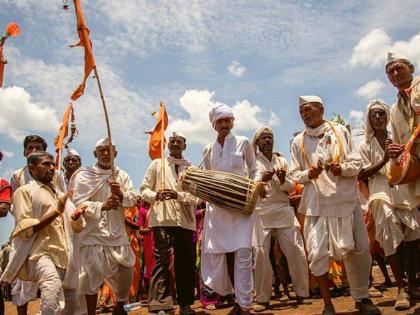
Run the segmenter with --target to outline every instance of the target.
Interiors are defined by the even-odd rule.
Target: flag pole
[[[165,142],[164,144],[165,138],[164,134],[165,128],[165,126],[164,117],[162,121],[161,127],[163,130],[163,132],[161,132],[161,174],[161,189],[163,190],[165,187],[165,151],[164,153],[165,146]],[[160,116],[162,116],[162,106],[164,109],[164,102],[162,101],[160,105]]]
[[[107,130],[107,134],[109,142],[109,146],[111,162],[111,178],[114,182],[115,180],[115,175],[114,154],[115,156],[114,146],[112,145],[112,141],[110,125],[108,113],[102,88],[99,76],[96,65],[93,68],[95,77],[98,85],[100,95],[102,102],[105,118]]]

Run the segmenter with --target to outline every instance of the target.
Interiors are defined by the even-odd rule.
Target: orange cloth
[[[162,140],[164,137],[164,133],[168,125],[168,118],[165,107],[163,103],[160,103],[160,109],[159,118],[157,123],[154,129],[151,133],[149,144],[149,155],[152,160],[162,158],[163,154],[162,146],[163,148],[164,144],[162,145]]]
[[[58,168],[60,164],[61,157],[60,154],[63,148],[63,144],[65,139],[68,135],[68,131],[70,115],[73,109],[71,102],[67,107],[65,112],[63,116],[62,124],[61,125],[58,134],[54,140],[54,144],[56,153],[56,158],[55,162],[56,164],[56,168]]]
[[[74,4],[76,13],[77,21],[77,28],[79,39],[79,43],[70,47],[83,46],[85,50],[85,54],[84,59],[85,63],[84,72],[84,77],[82,82],[79,86],[74,92],[71,97],[72,101],[78,99],[84,92],[86,81],[89,75],[95,66],[96,66],[94,57],[93,55],[91,42],[89,36],[89,30],[86,25],[82,9],[80,0],[74,0]]]

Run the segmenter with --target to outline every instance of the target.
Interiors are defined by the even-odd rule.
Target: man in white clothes
[[[215,205],[209,203],[204,222],[201,271],[204,283],[220,295],[227,295],[233,293],[233,287],[228,274],[226,259],[226,253],[234,253],[234,290],[238,305],[236,312],[242,314],[247,314],[252,305],[252,292],[253,288],[252,277],[252,237],[253,217],[231,212]],[[248,176],[258,181],[254,150],[249,140],[244,137],[231,135],[231,130],[234,124],[234,116],[232,111],[227,105],[218,105],[210,111],[209,118],[218,135],[216,141],[208,145],[204,151],[203,165],[205,169],[221,171],[246,176],[245,167],[248,171]]]
[[[394,275],[398,289],[398,293],[394,307],[398,310],[405,310],[410,308],[409,294],[406,289],[401,261],[401,252],[400,244],[404,242],[411,254],[406,257],[408,265],[417,264],[415,252],[419,249],[417,245],[420,238],[420,216],[415,198],[409,193],[407,185],[398,185],[390,186],[387,179],[390,165],[390,160],[388,152],[391,140],[387,131],[387,125],[389,121],[389,108],[380,98],[369,102],[366,113],[365,132],[365,140],[359,149],[364,162],[363,168],[358,177],[368,183],[369,191],[369,209],[372,213],[375,226],[375,238],[383,250]],[[416,276],[408,273],[409,281],[414,282],[409,277]]]
[[[132,281],[135,256],[129,244],[125,228],[124,208],[134,206],[137,200],[133,185],[127,173],[115,166],[115,178],[112,177],[111,164],[111,153],[109,139],[100,139],[96,144],[94,154],[98,162],[93,167],[81,167],[73,174],[69,189],[73,191],[73,201],[78,206],[84,205],[88,207],[79,219],[85,221],[85,228],[80,237],[80,248],[81,266],[79,280],[79,293],[86,296],[88,315],[94,315],[96,311],[97,297],[98,290],[104,281],[108,283],[116,297],[116,306],[113,311],[113,315],[126,314],[123,308],[124,302],[128,300],[129,292]],[[118,155],[113,144],[114,148],[114,156]]]
[[[41,289],[41,299],[40,310],[43,315],[51,315],[62,314],[73,315],[77,297],[76,290],[77,282],[78,260],[77,254],[78,248],[73,242],[73,229],[77,232],[81,231],[83,226],[70,219],[74,206],[52,181],[55,173],[54,158],[50,153],[43,151],[38,151],[29,155],[27,161],[29,170],[33,180],[17,189],[13,195],[14,214],[16,222],[16,226],[12,235],[12,242],[14,249],[11,253],[8,265],[0,280],[10,283],[17,277],[23,280],[33,281]],[[64,291],[65,305],[63,310],[60,306],[60,295]]]
[[[393,159],[398,158],[404,149],[404,145],[408,142],[411,136],[419,125],[420,121],[420,77],[413,77],[415,69],[413,64],[407,57],[391,52],[390,51],[385,69],[388,78],[391,83],[398,91],[396,103],[392,106],[390,117],[393,143],[390,144],[388,149],[390,158]],[[419,249],[418,251],[419,241],[415,240],[407,243],[410,253],[410,259],[407,264],[408,284],[408,293],[412,299],[420,299],[420,291],[416,282],[416,274],[418,265]],[[420,178],[412,183],[406,184],[410,197],[414,199],[417,209],[420,205]],[[420,157],[420,146],[417,144],[416,153],[417,157]]]
[[[299,101],[299,112],[305,126],[305,130],[294,138],[291,149],[292,157],[290,176],[292,180],[304,185],[299,212],[305,214],[304,232],[310,269],[318,281],[322,298],[325,306],[323,314],[335,314],[328,286],[329,259],[343,259],[347,273],[351,295],[356,302],[356,306],[362,314],[380,314],[380,310],[374,305],[368,297],[369,278],[371,261],[369,250],[367,230],[362,217],[357,192],[357,175],[362,165],[362,161],[359,155],[353,151],[351,138],[348,131],[344,126],[324,120],[324,107],[322,99],[317,96],[300,96]]]
[[[16,279],[12,284],[12,301],[16,306],[18,315],[26,315],[29,301],[36,299],[37,295],[38,287],[33,281],[24,281],[20,279]],[[37,135],[27,135],[23,142],[23,154],[26,159],[31,153],[41,151],[46,151],[47,147],[47,142],[41,137]],[[10,180],[12,194],[20,187],[28,183],[33,179],[29,171],[28,164],[23,167],[18,169],[13,172]],[[63,178],[59,172],[55,171],[54,177],[52,181],[63,193],[65,190],[65,186]],[[14,215],[13,206],[11,209],[11,214]],[[12,243],[12,253],[14,249]]]
[[[280,246],[287,259],[290,274],[297,297],[298,303],[302,303],[303,297],[309,296],[309,280],[308,265],[299,223],[292,208],[289,203],[288,196],[294,189],[294,184],[288,176],[288,166],[286,160],[278,153],[273,153],[274,137],[272,127],[264,126],[256,130],[251,143],[258,151],[256,157],[258,171],[262,174],[262,181],[266,183],[267,196],[265,202],[258,201],[255,212],[256,214],[254,226],[255,267],[255,280],[256,302],[253,309],[258,312],[264,311],[268,307],[272,292],[272,282],[273,272],[269,256],[271,241],[271,234],[275,233]]]

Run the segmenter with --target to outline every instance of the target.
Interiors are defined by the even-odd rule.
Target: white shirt
[[[115,181],[118,182],[123,193],[122,205],[117,209],[102,211],[102,205],[107,200],[111,193],[108,181],[111,177],[111,171],[102,169],[96,165],[91,167],[80,167],[73,175],[70,182],[70,188],[73,192],[72,200],[77,207],[87,204],[87,209],[83,217],[86,222],[84,231],[81,234],[81,246],[97,245],[108,246],[113,246],[128,245],[128,240],[125,227],[125,217],[124,208],[131,207],[135,205],[137,201],[135,191],[131,180],[126,172],[120,169],[116,168],[116,177]]]
[[[252,234],[253,216],[247,216],[227,210],[209,203],[204,222],[204,249],[205,253],[222,253],[233,252],[241,248],[251,248]],[[246,176],[248,172],[250,179],[259,180],[261,176],[257,173],[255,156],[252,145],[246,137],[236,136],[229,134],[225,139],[223,148],[218,141],[206,147],[204,151],[204,156],[203,165],[205,169],[221,171],[227,172],[242,176]]]
[[[294,138],[291,148],[292,158],[290,176],[292,180],[304,185],[302,196],[299,208],[299,212],[309,216],[346,217],[352,214],[354,210],[358,205],[357,184],[357,175],[362,164],[362,161],[359,154],[353,150],[351,137],[347,129],[343,126],[339,124],[333,123],[338,139],[328,123],[324,122],[319,128],[323,130],[311,136],[307,131],[301,133]],[[342,173],[340,176],[335,176],[330,172],[322,171],[318,178],[313,180],[309,179],[308,173],[310,166],[316,166],[318,161],[334,155],[338,152],[339,142],[342,143],[343,156],[340,162]]]

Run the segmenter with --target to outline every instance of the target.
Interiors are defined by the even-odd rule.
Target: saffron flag
[[[82,82],[79,86],[73,93],[71,97],[72,101],[78,99],[84,92],[86,81],[89,75],[95,66],[96,66],[94,57],[93,55],[91,42],[89,36],[89,30],[86,25],[82,9],[80,0],[74,0],[74,3],[77,20],[77,30],[79,38],[79,42],[75,45],[71,45],[70,47],[83,46],[85,53],[84,59],[85,63],[84,70],[84,77]]]
[[[161,141],[164,141],[164,133],[167,128],[168,124],[168,118],[165,107],[162,102],[160,105],[159,117],[156,126],[150,134],[149,145],[149,155],[152,160],[159,158],[162,158],[164,145]]]
[[[69,124],[70,116],[73,110],[72,104],[70,103],[67,107],[65,112],[63,116],[62,123],[55,139],[54,138],[54,143],[56,154],[55,163],[56,161],[56,168],[59,168],[61,160],[60,154],[63,148],[64,142],[64,141],[68,135]]]
[[[3,85],[3,82],[4,68],[7,61],[4,57],[3,54],[3,49],[7,38],[17,36],[21,34],[21,31],[19,25],[15,23],[9,23],[6,28],[5,32],[0,37],[0,87],[4,86]]]

